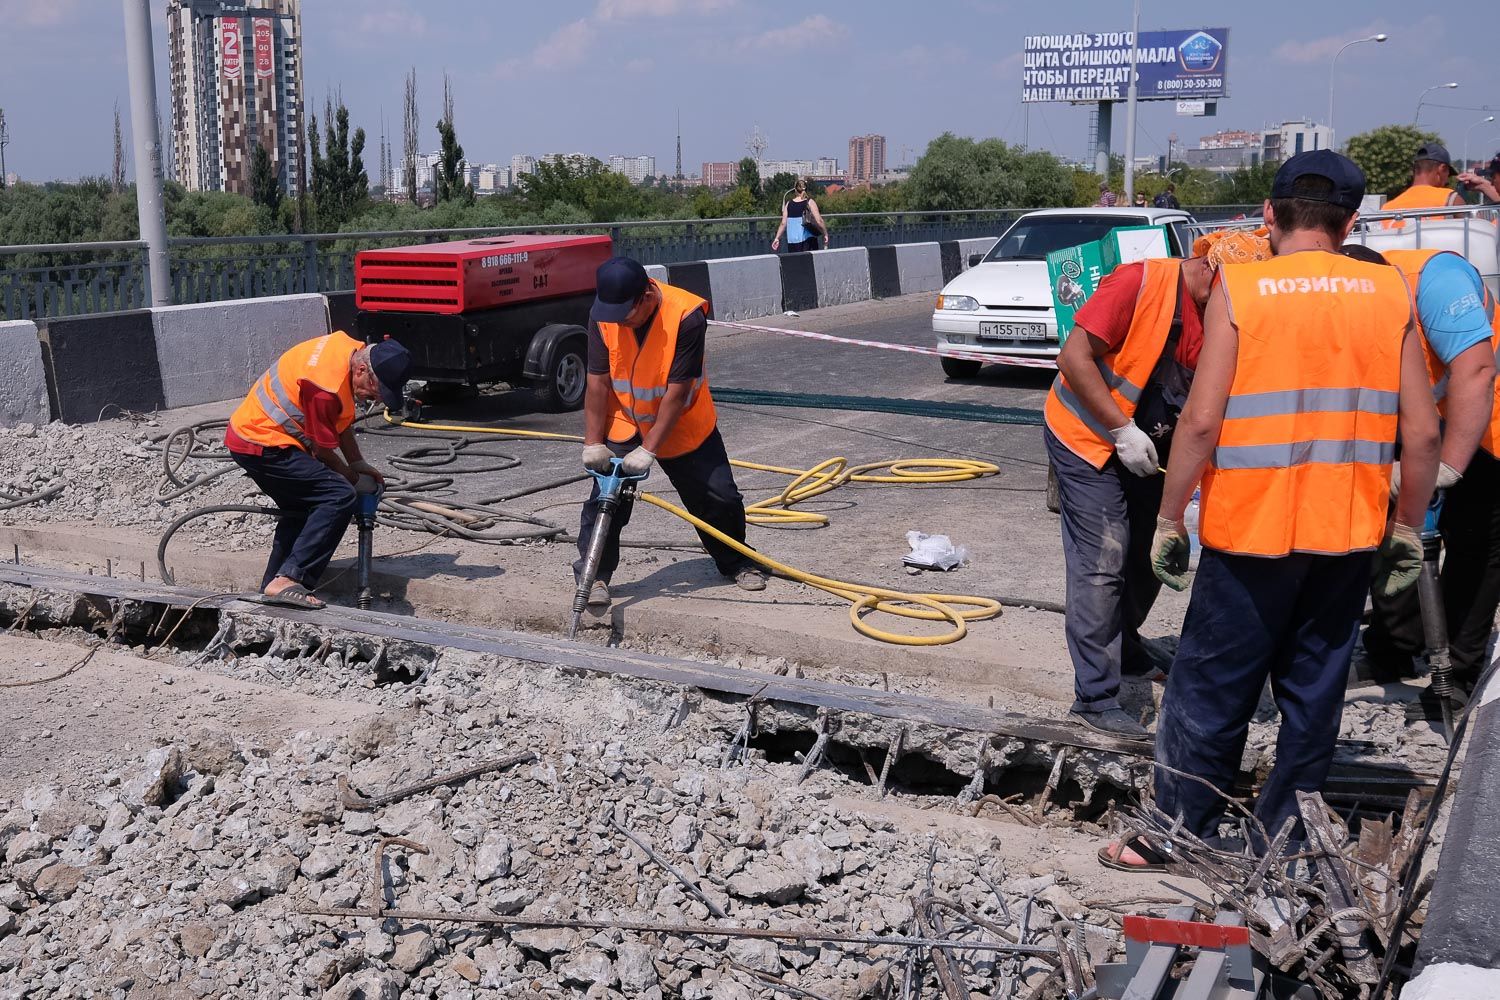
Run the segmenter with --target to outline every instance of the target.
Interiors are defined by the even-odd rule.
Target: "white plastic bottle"
[[[1191,548],[1190,563],[1195,569],[1201,546],[1199,536],[1200,497],[1199,490],[1195,489],[1191,499],[1184,512],[1184,526],[1188,534]]]

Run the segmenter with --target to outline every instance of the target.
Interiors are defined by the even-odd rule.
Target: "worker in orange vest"
[[[1414,158],[1412,182],[1409,187],[1390,199],[1382,206],[1381,211],[1430,209],[1463,204],[1463,197],[1449,186],[1454,175],[1450,154],[1442,143],[1428,142],[1420,146]],[[1385,220],[1385,228],[1399,228],[1405,225],[1404,220]]]
[[[342,538],[357,506],[356,487],[362,476],[383,484],[383,475],[363,457],[352,431],[357,400],[382,401],[392,410],[400,410],[411,360],[406,348],[391,339],[368,346],[340,331],[290,347],[256,382],[230,419],[224,442],[233,459],[281,511],[260,591],[265,602],[307,609],[321,609],[326,603],[312,594]]]
[[[1066,639],[1075,674],[1075,699],[1070,715],[1088,728],[1111,735],[1142,738],[1148,733],[1118,702],[1122,675],[1162,680],[1169,658],[1159,655],[1138,635],[1161,587],[1150,564],[1150,545],[1163,487],[1159,467],[1169,454],[1172,430],[1188,390],[1202,343],[1202,310],[1217,270],[1225,260],[1269,258],[1269,242],[1250,233],[1215,233],[1188,259],[1160,258],[1124,264],[1112,271],[1075,315],[1074,328],[1057,357],[1059,373],[1045,402],[1044,443],[1057,478],[1066,579]]]
[[[1160,578],[1175,589],[1185,587],[1189,545],[1181,517],[1201,479],[1200,530],[1203,548],[1181,640],[1167,683],[1156,738],[1155,804],[1197,838],[1216,843],[1251,721],[1268,676],[1281,717],[1275,764],[1261,791],[1254,814],[1270,837],[1299,812],[1295,792],[1319,790],[1326,778],[1337,738],[1349,665],[1372,573],[1382,593],[1398,593],[1415,583],[1421,564],[1420,528],[1438,471],[1439,425],[1406,287],[1398,271],[1337,254],[1353,226],[1364,191],[1364,175],[1352,161],[1326,149],[1294,155],[1279,167],[1263,212],[1276,258],[1226,266],[1207,304],[1203,348],[1169,461],[1152,557]],[[1102,848],[1100,862],[1119,869],[1160,870],[1169,847],[1135,838]],[[1387,520],[1387,503],[1398,434],[1404,471],[1394,521]]]
[[[688,291],[649,278],[642,264],[628,257],[614,257],[598,267],[596,299],[590,319],[583,464],[590,471],[609,472],[614,457],[622,457],[625,476],[641,476],[658,462],[689,512],[742,544],[747,536],[745,512],[719,429],[704,362],[709,303]],[[701,530],[698,537],[722,574],[747,591],[765,590],[766,574],[742,553]],[[609,582],[619,562],[619,534],[630,518],[630,504],[621,504],[614,515],[589,599],[590,612],[601,616],[610,605]],[[581,514],[575,578],[581,572],[598,512],[598,482]]]

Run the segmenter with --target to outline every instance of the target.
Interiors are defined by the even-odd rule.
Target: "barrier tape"
[[[759,332],[909,353],[976,361],[983,363],[1042,369],[1056,370],[1056,363],[1053,359],[999,356],[985,353],[955,351],[895,344],[863,339],[839,337],[834,335],[713,319],[709,321],[713,325],[753,332]]]

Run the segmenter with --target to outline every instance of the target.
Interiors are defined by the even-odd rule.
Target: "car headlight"
[[[939,295],[936,309],[943,311],[976,311],[980,306],[974,297],[959,295]]]

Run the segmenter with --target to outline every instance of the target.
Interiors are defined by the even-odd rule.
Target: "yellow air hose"
[[[651,493],[642,492],[639,498],[684,520],[776,574],[848,600],[851,625],[862,635],[888,643],[912,646],[934,646],[956,642],[967,635],[967,622],[999,617],[1002,604],[988,597],[905,592],[818,576],[781,563],[732,538],[678,506]],[[746,506],[747,522],[763,526],[824,525],[830,522],[825,514],[791,509],[794,505],[827,493],[849,482],[900,485],[962,482],[998,474],[1001,469],[992,463],[967,459],[906,459],[849,466],[846,458],[831,458],[807,470],[734,460],[730,463],[733,467],[793,476],[793,480],[780,494]],[[515,429],[393,420],[387,413],[386,422],[423,430],[467,434],[491,434],[504,437],[582,443],[581,436]],[[932,636],[911,636],[875,628],[861,616],[867,611],[924,621],[947,621],[953,626],[949,632]]]

